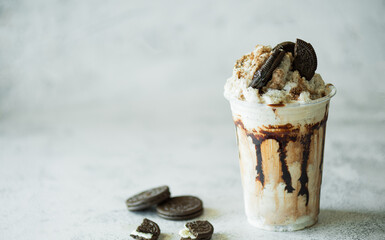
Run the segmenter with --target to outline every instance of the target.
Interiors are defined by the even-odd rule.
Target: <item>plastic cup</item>
[[[236,132],[246,215],[250,224],[258,228],[274,231],[295,231],[314,225],[317,221],[319,212],[325,137],[326,125],[330,100],[336,93],[335,87],[330,85],[331,92],[326,96],[308,103],[297,103],[272,105],[257,103],[251,103],[235,99],[228,99],[230,103],[234,122],[236,127]]]

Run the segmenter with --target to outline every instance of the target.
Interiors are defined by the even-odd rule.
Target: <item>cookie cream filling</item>
[[[153,235],[154,234],[148,233],[139,232],[135,230],[130,234],[133,235],[147,239],[151,239]]]
[[[185,228],[179,231],[179,235],[183,238],[185,238],[196,239],[196,235],[195,237],[185,225]]]
[[[323,97],[329,94],[331,90],[324,82],[321,76],[316,73],[311,79],[307,79],[301,75],[297,70],[293,70],[292,66],[294,58],[291,52],[287,52],[279,65],[274,71],[270,80],[265,86],[260,89],[255,89],[249,86],[252,81],[255,72],[262,67],[271,54],[272,50],[270,46],[257,45],[255,49],[250,53],[243,56],[237,60],[234,67],[232,76],[227,81],[224,88],[224,96],[229,99],[234,98],[248,102],[272,104],[289,103],[308,103],[312,101]]]

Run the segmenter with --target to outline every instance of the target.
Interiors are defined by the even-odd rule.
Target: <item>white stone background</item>
[[[157,185],[168,184],[173,195],[193,194],[203,199],[206,211],[200,219],[208,219],[216,227],[213,240],[244,239],[385,239],[385,98],[385,1],[166,1],[90,0],[0,0],[0,239],[129,239],[129,234],[146,216],[158,222],[162,230],[161,240],[179,239],[177,233],[184,223],[164,220],[152,212],[131,213],[126,210],[125,199],[134,193]],[[291,233],[272,233],[252,228],[245,220],[234,130],[228,104],[222,95],[224,82],[231,74],[234,61],[259,43],[271,45],[298,37],[312,43],[317,52],[319,64],[318,71],[326,82],[334,83],[338,91],[331,104],[328,125],[319,223],[310,229]]]

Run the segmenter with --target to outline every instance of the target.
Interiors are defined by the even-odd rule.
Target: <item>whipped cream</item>
[[[325,83],[320,75],[316,73],[309,81],[301,76],[297,70],[293,71],[292,66],[294,58],[290,52],[286,53],[278,67],[273,72],[271,80],[263,87],[260,90],[248,87],[252,80],[254,74],[265,62],[271,54],[272,50],[270,46],[257,45],[255,49],[250,53],[243,56],[236,61],[233,71],[233,75],[227,81],[224,88],[224,96],[229,99],[234,98],[248,102],[272,104],[289,103],[308,103],[312,101],[323,97],[329,94],[331,90]]]

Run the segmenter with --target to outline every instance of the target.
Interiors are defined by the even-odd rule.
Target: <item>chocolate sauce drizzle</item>
[[[235,120],[234,123],[236,127],[239,127],[244,130],[247,136],[251,137],[252,140],[255,146],[257,159],[257,164],[256,168],[257,174],[256,180],[259,181],[264,187],[264,175],[262,167],[262,159],[261,146],[263,139],[261,140],[252,133],[250,133],[246,130],[242,121],[240,120]],[[239,145],[239,140],[238,135],[237,133],[237,141]],[[237,128],[236,131],[238,131]]]
[[[322,149],[324,150],[325,143],[326,129],[326,121],[325,121],[323,130],[323,134]],[[322,151],[320,164],[319,168],[322,173],[322,169],[324,157],[324,151]]]
[[[325,141],[326,135],[326,125],[328,117],[328,112],[329,104],[330,103],[326,104],[326,108],[325,115],[323,121],[324,121],[323,124],[323,134],[322,147],[322,151],[320,165],[319,167],[321,179],[322,181],[322,172],[324,156]]]
[[[306,195],[306,204],[307,206],[309,201],[308,180],[307,169],[310,151],[310,148],[314,131],[323,127],[322,154],[319,168],[322,172],[323,157],[325,137],[326,123],[328,115],[328,104],[327,104],[324,118],[320,122],[305,125],[306,130],[306,134],[301,136],[299,127],[294,127],[290,124],[282,125],[267,126],[266,129],[260,129],[257,132],[254,128],[251,132],[245,129],[243,122],[239,119],[234,122],[235,126],[245,131],[246,135],[251,138],[256,150],[257,164],[256,168],[257,174],[256,181],[259,181],[264,187],[265,179],[262,164],[263,162],[261,149],[261,145],[265,140],[272,139],[278,142],[279,146],[278,150],[280,163],[281,163],[282,174],[282,178],[285,183],[285,189],[288,193],[292,193],[295,190],[292,185],[292,179],[286,162],[287,152],[286,147],[290,141],[294,142],[299,141],[303,147],[303,150],[301,166],[301,174],[298,180],[301,186],[297,196]],[[238,145],[239,143],[238,137],[237,135]]]
[[[313,132],[314,131],[309,132],[309,133],[302,137],[300,141],[303,146],[303,153],[301,167],[301,175],[299,179],[301,186],[301,187],[298,193],[298,196],[303,195],[301,196],[306,195],[306,205],[308,205],[309,197],[309,192],[307,186],[308,180],[307,169],[307,165],[309,157],[310,149],[311,139]]]
[[[255,136],[251,134],[247,134],[248,136],[252,137],[253,142],[255,144],[257,160],[257,164],[256,169],[258,174],[256,178],[256,180],[261,182],[262,186],[264,186],[264,175],[262,167],[262,161],[261,144],[262,143],[261,141],[251,136]]]
[[[292,187],[291,182],[291,176],[289,171],[285,160],[286,158],[287,153],[286,150],[287,142],[283,141],[279,141],[279,155],[281,164],[282,172],[282,178],[284,181],[286,185],[285,189],[288,193],[292,193],[295,189]]]
[[[278,126],[273,126],[269,125],[269,131],[265,130],[261,130],[257,133],[254,129],[251,133],[246,130],[241,120],[236,120],[234,125],[238,126],[245,131],[247,136],[251,138],[256,149],[257,163],[256,169],[258,174],[255,180],[259,181],[264,187],[264,175],[262,165],[262,161],[261,144],[266,140],[272,139],[278,142],[279,146],[278,152],[282,170],[282,178],[285,183],[285,189],[288,193],[292,193],[295,190],[292,186],[292,179],[285,160],[287,156],[286,146],[289,141],[296,141],[299,130],[298,128],[294,128],[291,124],[282,125]]]

